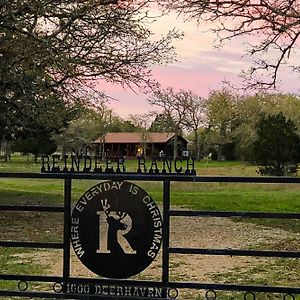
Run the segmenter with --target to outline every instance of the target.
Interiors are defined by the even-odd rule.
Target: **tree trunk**
[[[176,129],[174,137],[174,149],[173,156],[174,160],[177,158],[178,154],[178,133]]]
[[[199,139],[198,130],[196,130],[198,129],[194,130],[194,143],[195,147],[194,148],[195,152],[195,156],[196,160],[198,160],[199,162],[200,158],[199,143]]]
[[[221,141],[218,147],[218,155],[217,159],[218,161],[222,160],[223,156],[223,147],[225,143],[226,139],[226,126],[225,124],[221,124],[220,131],[220,135]]]
[[[220,161],[222,160],[223,152],[223,144],[219,144],[218,147],[217,156],[217,160]]]

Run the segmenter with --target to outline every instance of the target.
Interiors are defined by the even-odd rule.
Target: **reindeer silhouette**
[[[120,212],[116,212],[117,217],[118,216],[117,220],[113,215],[109,215],[107,216],[108,230],[108,251],[109,249],[111,254],[125,254],[125,253],[123,249],[119,243],[117,234],[119,230],[126,230],[128,226],[124,223],[122,223],[122,221],[127,214],[125,213]]]
[[[132,220],[128,213],[119,211],[111,211],[111,207],[106,198],[100,201],[104,212],[106,216],[106,221],[108,225],[107,232],[107,250],[112,254],[134,254],[136,253],[135,249],[134,251],[125,236],[132,228]]]

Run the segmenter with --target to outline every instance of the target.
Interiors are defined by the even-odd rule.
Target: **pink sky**
[[[184,23],[182,19],[178,19],[175,15],[165,17],[153,25],[153,32],[159,35],[166,32],[171,29],[170,24],[176,24],[176,27],[185,33],[183,40],[179,41],[175,44],[179,61],[166,66],[153,66],[153,73],[154,77],[164,88],[172,87],[176,90],[182,89],[191,90],[200,96],[207,97],[209,91],[221,88],[223,80],[228,80],[233,83],[238,82],[241,70],[249,66],[250,59],[242,58],[245,47],[244,43],[241,39],[232,41],[231,43],[226,45],[220,50],[213,48],[215,36],[211,33],[207,31],[208,27],[201,26],[201,28],[195,23]],[[110,85],[100,83],[105,92],[118,100],[110,105],[114,112],[125,118],[130,114],[142,114],[156,109],[147,103],[147,95],[137,92],[136,94],[130,90],[125,90],[121,87],[116,85]],[[280,78],[282,82],[280,89],[284,92],[299,93],[299,73],[292,72],[289,70],[283,70],[280,74]],[[292,61],[299,62],[300,58],[300,51],[295,51],[292,57]]]

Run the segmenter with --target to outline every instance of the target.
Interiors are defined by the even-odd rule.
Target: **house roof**
[[[113,133],[108,133],[105,135],[104,142],[107,143],[141,143],[142,139],[142,133],[138,132],[111,132]],[[148,143],[165,143],[167,142],[174,137],[175,133],[167,133],[148,132],[145,136],[147,144]],[[102,138],[98,138],[94,143],[102,143]]]

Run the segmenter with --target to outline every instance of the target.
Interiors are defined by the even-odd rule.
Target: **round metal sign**
[[[77,256],[86,267],[93,272],[101,276],[109,278],[127,278],[143,271],[153,260],[156,256],[160,248],[162,239],[162,217],[159,209],[153,200],[143,189],[132,183],[124,181],[107,181],[98,184],[87,191],[78,201],[73,210],[71,220],[71,242]]]

